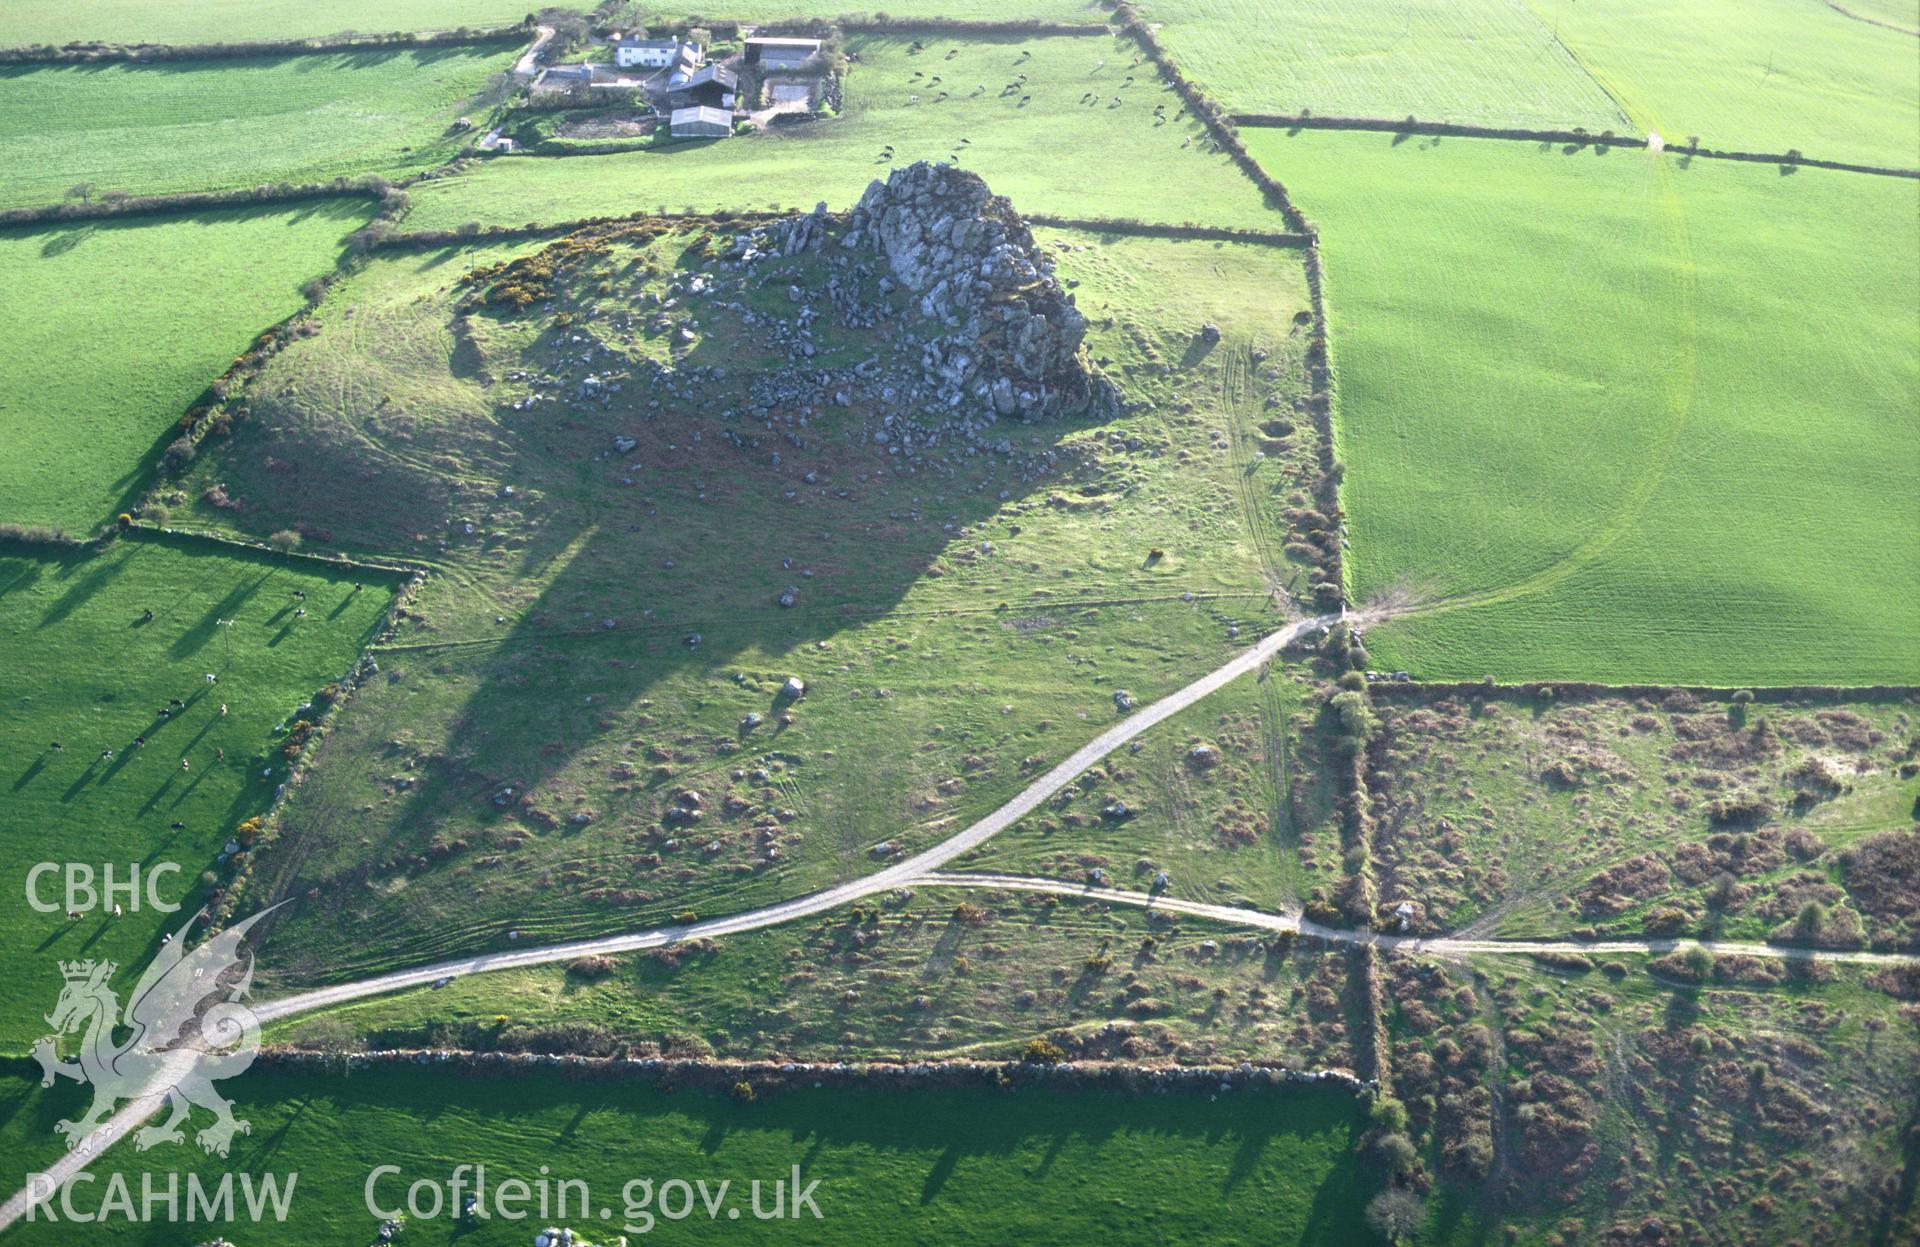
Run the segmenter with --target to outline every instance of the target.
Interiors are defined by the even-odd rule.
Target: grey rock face
[[[750,243],[750,251],[787,255],[835,246],[858,262],[885,261],[881,291],[896,287],[914,296],[913,310],[942,331],[923,346],[922,370],[940,400],[952,409],[965,405],[1001,416],[1030,418],[1112,401],[1111,388],[1093,372],[1081,350],[1087,324],[1021,217],[976,174],[944,165],[921,162],[894,170],[885,181],[874,180],[853,210],[832,218],[820,209],[762,227]]]

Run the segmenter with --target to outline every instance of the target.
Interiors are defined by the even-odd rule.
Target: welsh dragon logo
[[[32,1053],[43,1069],[42,1086],[51,1086],[58,1074],[92,1086],[95,1097],[90,1110],[78,1120],[62,1120],[55,1125],[70,1149],[78,1149],[109,1118],[120,1100],[165,1096],[170,1113],[166,1121],[141,1128],[133,1138],[139,1150],[185,1139],[179,1128],[196,1105],[214,1113],[215,1121],[194,1136],[207,1152],[227,1156],[234,1133],[250,1133],[250,1123],[232,1116],[232,1103],[216,1092],[213,1083],[240,1074],[252,1064],[260,1043],[260,1027],[252,1010],[240,1002],[252,985],[253,957],[241,947],[247,932],[269,909],[225,930],[188,952],[184,946],[187,927],[170,937],[135,986],[123,1016],[116,992],[109,985],[117,963],[88,960],[59,963],[66,984],[47,1022],[56,1032],[38,1041]],[[82,1033],[76,1062],[58,1059],[59,1036]],[[124,1042],[116,1040],[117,1028],[132,1032]]]

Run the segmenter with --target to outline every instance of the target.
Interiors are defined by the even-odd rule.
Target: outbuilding
[[[732,113],[717,107],[693,106],[674,110],[670,117],[670,132],[673,138],[723,138],[732,134]]]
[[[768,70],[795,69],[808,66],[818,57],[822,44],[820,39],[784,37],[752,37],[744,40],[745,49],[744,58],[746,63]]]
[[[731,111],[737,101],[738,79],[734,71],[723,65],[710,65],[689,76],[684,83],[674,84],[670,94],[670,104],[673,109],[696,107],[722,108]]]

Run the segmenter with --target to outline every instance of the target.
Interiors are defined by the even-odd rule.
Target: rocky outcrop
[[[945,165],[922,162],[895,170],[885,181],[875,180],[852,211],[832,216],[823,209],[762,227],[751,240],[755,251],[788,256],[833,245],[859,258],[884,260],[888,276],[879,283],[882,296],[904,289],[922,320],[939,328],[922,345],[922,366],[950,408],[972,403],[999,416],[1036,417],[1110,400],[1111,388],[1095,374],[1081,349],[1087,324],[1020,215],[976,174]]]

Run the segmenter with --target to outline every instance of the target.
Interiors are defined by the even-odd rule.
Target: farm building
[[[777,37],[753,37],[745,40],[744,60],[747,64],[760,66],[768,70],[795,69],[809,66],[820,53],[821,41],[816,39]]]
[[[675,109],[700,106],[730,110],[735,106],[738,89],[738,79],[734,71],[722,65],[710,65],[700,69],[681,83],[673,86],[670,96],[671,107]]]
[[[652,40],[640,39],[620,39],[614,43],[615,64],[621,68],[643,67],[656,69],[665,67],[689,58],[696,66],[703,57],[698,46],[675,39]]]
[[[732,133],[732,115],[729,111],[714,107],[695,106],[673,110],[670,117],[670,134],[676,138],[709,137],[726,137]]]

